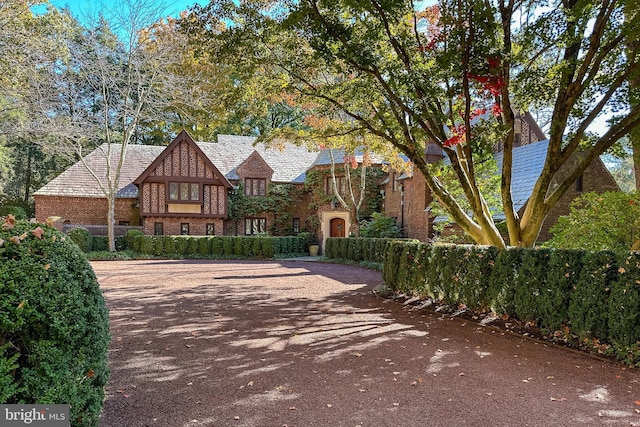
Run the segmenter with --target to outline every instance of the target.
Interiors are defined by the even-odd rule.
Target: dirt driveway
[[[92,262],[110,308],[112,338],[110,353],[111,376],[100,426],[119,427],[152,426],[186,427],[195,426],[394,426],[640,426],[640,372],[628,368],[500,332],[492,328],[433,313],[414,311],[400,304],[379,299],[370,290],[381,281],[380,273],[357,267],[309,262],[203,261]]]

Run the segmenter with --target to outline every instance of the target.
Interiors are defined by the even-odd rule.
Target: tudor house
[[[286,143],[276,148],[271,148],[255,143],[256,138],[219,134],[217,142],[196,142],[183,130],[167,147],[128,144],[116,199],[116,234],[121,234],[131,227],[142,229],[145,234],[190,235],[252,235],[262,233],[273,233],[277,222],[287,217],[287,225],[277,231],[281,234],[296,234],[301,231],[312,231],[321,239],[331,236],[344,237],[355,230],[354,214],[329,200],[311,205],[312,194],[305,186],[306,173],[311,170],[327,170],[331,163],[326,152],[316,151]],[[58,225],[62,230],[80,226],[88,228],[94,234],[106,234],[107,203],[96,182],[82,163],[78,162],[35,193],[36,219],[58,218]],[[257,212],[238,218],[229,216],[233,196],[240,191],[245,198],[256,199],[267,197],[272,185],[285,184],[294,189],[290,204],[278,206],[279,211]],[[113,145],[109,153],[106,146],[99,147],[85,157],[85,161],[97,176],[107,176],[107,154],[111,164],[117,164],[121,146]],[[342,162],[342,156],[338,153],[335,161]],[[332,189],[325,183],[325,190],[328,194]]]
[[[254,137],[218,135],[217,142],[196,142],[183,130],[168,146],[128,145],[116,200],[116,234],[121,234],[132,226],[141,228],[146,234],[233,235],[252,235],[266,232],[273,234],[295,234],[301,231],[312,231],[321,240],[331,237],[346,237],[356,231],[355,212],[342,208],[331,195],[332,187],[327,174],[332,162],[327,150],[313,151],[286,142],[273,149],[257,143]],[[59,218],[57,225],[62,229],[83,226],[98,234],[106,234],[107,203],[93,177],[79,161],[35,193],[36,219]],[[379,186],[366,198],[369,210],[376,208],[395,219],[406,237],[429,241],[436,237],[433,225],[438,219],[431,216],[428,208],[433,198],[421,174],[404,174],[391,171],[378,181]],[[522,212],[544,163],[548,142],[529,113],[517,118],[512,191],[516,208]],[[550,238],[549,229],[560,215],[568,214],[571,200],[586,191],[615,191],[620,189],[602,162],[598,158],[550,213],[539,236],[541,241]],[[295,190],[288,203],[282,203],[274,210],[230,215],[233,199],[240,193],[247,198],[257,200],[268,196],[273,185],[286,185]],[[97,176],[107,176],[107,154],[112,165],[117,163],[120,147],[114,144],[109,152],[106,146],[99,147],[83,159]],[[443,161],[443,152],[434,144],[428,144],[424,154],[429,162]],[[341,165],[345,163],[344,153],[334,149],[334,164]],[[345,176],[337,176],[338,187],[345,192]],[[382,159],[375,158],[371,167],[380,170]],[[496,160],[500,165],[502,155],[500,147],[496,147]],[[362,153],[356,153],[354,157],[359,165],[364,161]],[[320,180],[306,179],[318,175],[324,176]],[[284,220],[288,221],[285,227],[280,226]]]

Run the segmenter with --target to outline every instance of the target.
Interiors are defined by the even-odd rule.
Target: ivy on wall
[[[292,234],[292,214],[286,208],[292,206],[303,197],[306,190],[297,187],[291,184],[278,184],[270,183],[266,196],[248,196],[244,194],[244,188],[242,183],[230,192],[228,200],[229,208],[229,219],[235,221],[240,221],[248,217],[262,216],[266,214],[272,215],[274,219],[269,230],[271,235],[275,236]]]
[[[331,179],[331,170],[328,168],[324,169],[315,169],[308,171],[306,175],[305,186],[311,195],[310,209],[317,210],[321,205],[325,205],[337,200],[332,191],[327,194],[325,187],[325,183],[327,178]],[[382,196],[377,185],[386,172],[377,167],[366,167],[365,204],[361,210],[359,221],[371,218],[372,213],[381,211],[382,205]],[[360,190],[359,185],[362,172],[362,168],[351,169],[352,185],[354,194],[357,199],[360,194]]]

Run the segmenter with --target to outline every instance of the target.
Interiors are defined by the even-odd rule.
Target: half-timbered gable
[[[227,192],[232,186],[186,132],[182,131],[172,142],[134,182],[139,187],[140,213],[142,217],[190,217],[227,218]]]

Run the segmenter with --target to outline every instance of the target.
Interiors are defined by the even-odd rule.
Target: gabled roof
[[[104,196],[93,177],[80,160],[58,176],[34,193],[35,196],[96,197],[100,198]],[[117,193],[117,197],[125,198],[129,197],[134,198],[138,196],[138,188],[132,183],[153,161],[166,148],[161,146],[137,145],[128,145],[124,164],[122,170]],[[110,145],[105,143],[86,156],[85,161],[98,177],[106,177],[107,151]],[[110,159],[113,174],[120,155],[121,145],[117,144],[111,144]]]
[[[256,138],[243,136],[218,135],[218,143],[196,142],[201,149],[224,175],[230,180],[235,180],[239,179],[235,169],[255,151],[260,155],[274,172],[271,181],[285,183],[304,183],[307,169],[311,166],[318,153],[286,142],[281,149],[275,148],[266,148],[263,143],[254,145]]]
[[[299,147],[289,143],[283,145],[281,150],[276,148],[266,148],[263,143],[254,145],[256,137],[218,135],[218,142],[195,142],[196,146],[227,180],[238,180],[236,168],[256,151],[274,172],[271,181],[285,183],[304,183],[307,169],[311,167],[318,154],[303,147]],[[37,196],[104,197],[94,179],[81,162],[77,162],[54,179],[33,194]],[[129,144],[122,170],[117,197],[129,197],[134,198],[138,196],[138,189],[134,183],[136,179],[145,173],[167,147]],[[109,144],[103,144],[84,158],[94,172],[99,176],[106,176],[106,152]],[[111,144],[111,164],[116,166],[120,153],[121,145]],[[190,138],[185,131],[186,137]]]
[[[185,142],[194,148],[194,150],[198,156],[202,157],[206,167],[208,167],[212,169],[214,177],[220,180],[225,187],[231,188],[232,184],[225,178],[202,150],[193,140],[186,131],[182,130],[166,148],[154,160],[145,170],[142,174],[135,179],[133,183],[139,185],[160,165],[163,160],[179,147],[181,143]]]

